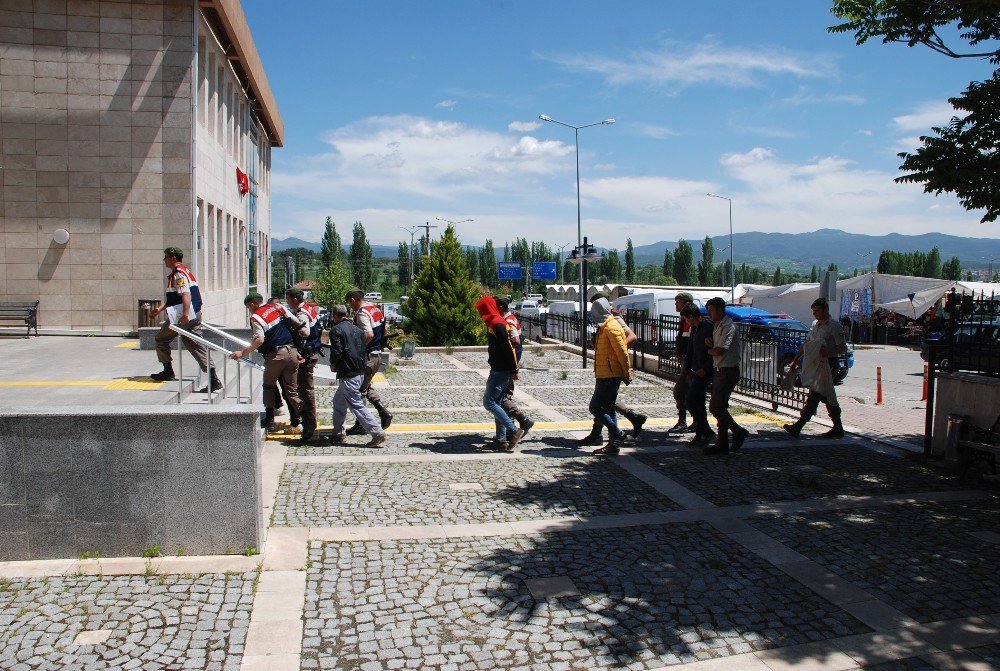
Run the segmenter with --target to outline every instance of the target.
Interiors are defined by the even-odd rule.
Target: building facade
[[[40,328],[109,332],[131,331],[139,325],[139,302],[162,297],[164,286],[163,248],[179,246],[202,287],[204,319],[222,325],[244,325],[246,317],[241,298],[252,288],[269,294],[270,166],[272,148],[281,146],[284,127],[238,0],[0,0],[0,142],[2,146],[0,205],[0,301],[39,300]]]

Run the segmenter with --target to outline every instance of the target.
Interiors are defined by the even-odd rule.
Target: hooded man
[[[595,376],[595,388],[588,409],[595,418],[609,429],[609,441],[607,445],[595,451],[594,454],[611,456],[619,453],[619,447],[625,439],[625,434],[617,426],[615,406],[621,383],[630,384],[632,379],[630,361],[628,356],[625,332],[612,313],[611,307],[607,299],[599,298],[592,302],[591,313],[598,326],[593,357]]]
[[[510,417],[504,410],[501,403],[508,385],[513,380],[518,379],[518,364],[517,355],[509,331],[509,325],[501,314],[494,297],[484,295],[475,306],[487,329],[488,360],[490,369],[483,401],[483,405],[495,418],[496,431],[493,444],[494,448],[509,452],[513,451],[524,434],[523,430],[517,428]]]

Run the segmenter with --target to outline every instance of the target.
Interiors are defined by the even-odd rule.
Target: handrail
[[[244,348],[248,347],[251,344],[247,341],[242,340],[223,330],[203,322],[202,327]]]
[[[212,351],[223,353],[223,379],[227,378],[227,364],[232,352],[228,349],[213,342],[170,323],[169,328],[180,336],[188,338],[205,346],[208,351],[208,369],[212,371]],[[253,381],[253,369],[259,370],[263,375],[264,367],[258,364],[247,357],[242,357],[236,360],[237,366],[237,403],[242,402],[241,385],[241,377],[238,365],[243,364],[249,367],[250,381],[251,386],[247,402],[252,402],[254,394]],[[178,398],[180,404],[183,387],[183,356],[179,355]],[[237,343],[242,341],[218,329],[202,324],[211,331]],[[206,396],[209,404],[213,404],[213,395],[211,376],[206,386]],[[223,396],[225,393],[225,385],[223,385]]]

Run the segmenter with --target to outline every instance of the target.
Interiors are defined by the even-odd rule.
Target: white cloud
[[[660,219],[666,216],[677,218],[678,212],[685,209],[685,201],[693,196],[700,196],[712,188],[713,183],[690,180],[674,179],[663,177],[618,177],[583,181],[580,194],[589,201],[598,201],[628,215],[650,216]]]
[[[831,93],[819,94],[810,93],[804,88],[800,88],[796,93],[783,99],[782,102],[792,105],[817,105],[840,104],[863,105],[866,101],[865,97],[855,94],[835,94]]]
[[[541,122],[537,121],[519,122],[521,121],[514,121],[508,124],[508,129],[515,132],[531,132],[537,129],[541,126]]]
[[[633,123],[629,125],[640,135],[657,139],[665,139],[669,137],[678,136],[679,133],[665,126],[655,124],[641,123]]]
[[[441,108],[451,109],[458,105],[458,101],[449,99],[450,100],[439,101],[434,107]]]
[[[873,131],[869,129],[860,129],[856,132],[861,135],[868,137],[874,136],[873,135]]]
[[[785,129],[761,126],[750,126],[739,124],[731,123],[727,126],[734,131],[768,137],[783,138],[791,138],[800,137],[801,133],[796,131],[792,131]]]
[[[898,116],[893,118],[893,124],[898,131],[906,133],[929,131],[932,127],[946,125],[953,116],[962,116],[948,101],[929,101],[919,105],[910,113]]]
[[[680,88],[689,84],[708,83],[737,87],[758,86],[764,77],[789,76],[804,78],[824,78],[836,75],[835,61],[827,57],[811,54],[798,54],[774,47],[748,48],[725,46],[712,41],[705,41],[694,45],[667,41],[659,51],[646,50],[634,52],[623,58],[592,54],[541,55],[541,57],[573,71],[594,73],[603,76],[607,83],[620,85],[637,83],[666,88]]]

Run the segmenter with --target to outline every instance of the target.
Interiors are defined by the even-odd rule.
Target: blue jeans
[[[594,416],[596,420],[608,428],[610,437],[620,438],[623,434],[617,426],[615,405],[622,380],[622,378],[598,378],[595,385],[595,389],[589,405],[589,412]]]
[[[509,371],[491,371],[487,380],[483,401],[483,406],[495,417],[496,437],[501,440],[505,440],[518,430],[511,419],[503,409],[501,403],[506,389],[513,374]]]

